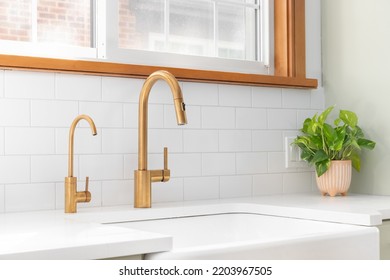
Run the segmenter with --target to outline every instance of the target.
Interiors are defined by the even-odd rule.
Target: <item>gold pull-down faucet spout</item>
[[[134,170],[134,177],[135,181],[134,190],[134,207],[139,208],[151,208],[151,182],[165,182],[169,180],[170,176],[170,171],[167,166],[167,157],[168,155],[167,148],[164,148],[164,170],[147,170],[147,150],[148,136],[147,132],[148,128],[148,100],[151,89],[158,80],[164,80],[169,86],[173,95],[175,111],[178,125],[183,125],[187,123],[185,108],[185,104],[183,100],[181,89],[175,77],[171,73],[161,70],[153,73],[147,78],[141,90],[139,101],[139,111],[138,158],[138,170]]]

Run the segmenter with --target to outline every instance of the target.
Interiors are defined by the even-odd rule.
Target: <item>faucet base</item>
[[[151,206],[151,181],[152,183],[151,176],[151,171],[149,170],[135,170],[134,173],[134,207],[137,208],[150,208]]]

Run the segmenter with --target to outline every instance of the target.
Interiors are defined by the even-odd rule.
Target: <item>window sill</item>
[[[219,83],[258,86],[298,88],[303,88],[312,89],[317,88],[318,82],[316,79],[310,79],[299,77],[291,77],[264,75],[212,71],[176,68],[151,66],[125,64],[93,61],[73,60],[45,58],[7,55],[0,55],[0,68],[7,69],[15,69],[39,71],[47,71],[94,75],[109,76],[144,78],[148,77],[151,73],[157,70],[166,70],[172,73],[178,80],[185,81],[212,83]]]

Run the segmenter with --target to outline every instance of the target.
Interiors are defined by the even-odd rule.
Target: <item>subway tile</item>
[[[40,183],[38,184],[14,184],[5,186],[5,206],[6,212],[34,211],[39,210],[55,210],[55,183]]]
[[[4,152],[5,146],[5,129],[1,127],[0,128],[0,155],[4,155],[5,151]]]
[[[5,210],[5,187],[4,185],[0,185],[0,213],[3,213]]]
[[[282,106],[282,90],[281,88],[259,87],[252,87],[252,106],[254,107],[267,108],[281,108]]]
[[[129,179],[134,179],[134,170],[137,170],[138,168],[138,154],[126,154],[128,155],[124,155],[124,179],[128,180]],[[161,165],[159,168],[161,169]]]
[[[201,107],[199,106],[190,106],[186,105],[187,124],[185,125],[178,125],[177,122],[175,110],[173,105],[164,105],[164,127],[167,128],[189,129],[196,129],[201,127]]]
[[[4,77],[5,85],[5,96],[9,98],[17,98],[40,99],[50,99],[54,98],[55,94],[55,74],[53,73],[34,72],[30,71],[26,71],[7,70],[5,73],[5,79]]]
[[[237,108],[236,111],[236,127],[240,129],[266,129],[267,127],[267,113],[266,109],[250,108]]]
[[[4,86],[5,86],[4,82],[4,78],[5,72],[4,70],[0,70],[0,98],[4,97]]]
[[[140,93],[144,80],[140,79],[125,78],[117,77],[102,77],[102,100],[112,102],[131,102],[138,103]]]
[[[224,152],[238,152],[251,151],[252,139],[252,132],[248,130],[220,130],[219,133],[219,151]]]
[[[78,107],[77,102],[73,101],[58,101],[50,100],[52,101],[42,100],[33,100],[31,106],[31,125],[34,126],[57,127],[70,127],[73,121],[78,115]]]
[[[173,153],[178,152],[183,152],[183,134],[181,130],[167,129],[149,129],[148,134],[148,142],[149,140],[148,148],[148,152],[153,153],[163,153],[164,147],[168,147],[168,151]]]
[[[259,174],[253,176],[253,196],[255,196],[281,194],[283,193],[283,175],[281,174]]]
[[[134,180],[112,180],[110,181],[102,181],[102,206],[128,205],[134,205]]]
[[[235,174],[235,154],[233,153],[210,153],[206,154],[202,154],[202,175],[206,176],[211,175],[230,175]]]
[[[90,180],[89,183],[89,190],[91,193],[91,201],[87,203],[79,203],[77,204],[77,208],[99,207],[102,206],[102,184],[100,181],[96,181]],[[60,182],[62,183],[56,183],[56,196],[55,205],[56,205],[55,209],[65,209],[65,189],[64,182]],[[78,178],[77,185],[77,190],[80,191],[84,191],[85,189],[85,178]]]
[[[290,169],[287,169],[285,166],[285,152],[269,152],[268,155],[268,173],[276,173],[289,172]]]
[[[219,105],[223,106],[246,107],[251,107],[252,102],[251,99],[251,89],[249,86],[227,85],[219,85]]]
[[[184,99],[186,105],[218,105],[218,84],[200,83],[184,82],[182,90]]]
[[[169,86],[166,82],[162,80],[158,80],[151,89],[149,97],[149,103],[152,104],[173,104],[173,95],[171,90]]]
[[[159,182],[153,183],[152,190],[152,203],[166,202],[183,201],[184,194],[183,191],[183,178],[173,178],[166,182]]]
[[[80,171],[80,178],[84,178],[87,176],[89,176],[91,180],[114,180],[123,179],[124,174],[123,170],[124,166],[123,161],[123,155],[80,155],[79,161]]]
[[[266,173],[267,171],[267,153],[255,152],[251,152],[253,153],[237,153],[236,158],[236,166],[237,174],[251,174]]]
[[[215,176],[216,177],[202,177],[188,178],[184,178],[184,200],[187,201],[194,200],[215,199],[219,198],[219,178]]]
[[[112,153],[110,154],[118,153],[122,154],[127,153],[138,153],[138,129],[114,129],[106,128],[102,130],[102,152],[105,153]]]
[[[212,107],[202,107],[202,128],[226,129],[235,128],[235,108]]]
[[[59,182],[64,181],[64,179],[68,174],[68,155],[44,155],[40,156],[31,156],[31,182],[37,183],[48,182]],[[74,164],[73,175],[78,178],[78,158],[76,155],[74,158]]]
[[[192,153],[188,154],[175,154],[173,153],[168,156],[168,167],[171,171],[171,178],[180,177],[201,176],[202,166],[201,154]],[[149,156],[151,164],[151,169],[163,169],[163,157],[161,153],[157,155]]]
[[[286,89],[282,89],[282,107],[285,108],[297,108],[302,109],[304,108],[309,109],[310,107],[310,90],[298,89],[290,89],[284,88]]]
[[[0,126],[30,126],[30,100],[22,100],[4,99],[0,99]]]
[[[98,101],[102,99],[102,82],[100,76],[85,75],[69,74],[56,73],[56,98],[63,100],[73,100],[94,101]]]
[[[323,87],[319,87],[316,89],[312,89],[310,94],[311,98],[311,109],[316,109],[321,111],[324,110],[325,106],[325,91]]]
[[[296,129],[297,127],[297,111],[292,109],[270,109],[267,111],[268,123],[268,129]]]
[[[55,130],[52,128],[5,128],[5,154],[9,155],[38,154],[55,154]]]
[[[98,154],[102,152],[102,129],[97,129],[97,135],[93,136],[90,128],[77,127],[75,131],[74,138],[74,154]],[[55,130],[55,146],[56,154],[68,154],[69,148],[69,138],[70,128],[59,128]]]
[[[221,176],[220,179],[220,198],[225,198],[242,197],[251,196],[252,194],[252,176],[244,175],[241,175],[237,176]]]
[[[252,131],[252,150],[255,151],[263,152],[268,151],[282,151],[283,149],[283,139],[284,139],[281,131],[263,130],[254,130],[256,131]]]
[[[2,156],[0,159],[0,184],[24,183],[30,183],[30,156]]]
[[[121,103],[112,103],[84,102],[80,102],[79,108],[79,113],[88,115],[94,120],[96,127],[101,128],[108,128],[112,127],[115,128],[119,127],[123,127],[123,107]],[[89,124],[83,124],[84,128]]]
[[[153,104],[149,104],[148,107],[148,127],[151,128],[163,128],[164,126],[164,105]],[[125,127],[134,128],[138,128],[139,115],[138,114],[138,104],[125,104],[124,107],[124,125]]]
[[[218,152],[219,147],[218,140],[218,130],[183,130],[184,146],[184,152]]]
[[[304,173],[289,173],[283,174],[283,193],[292,193],[309,192],[311,191],[312,179],[312,174],[311,172],[308,172]]]

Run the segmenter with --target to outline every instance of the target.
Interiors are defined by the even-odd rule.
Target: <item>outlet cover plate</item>
[[[300,157],[301,150],[296,145],[292,145],[293,142],[296,137],[291,137],[287,136],[286,138],[285,136],[285,168],[289,169],[292,168],[308,168],[308,166],[307,162],[303,161]]]

